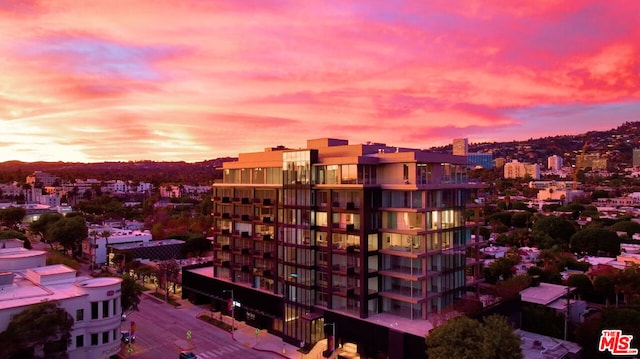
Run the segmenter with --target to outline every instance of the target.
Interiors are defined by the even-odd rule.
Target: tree
[[[626,232],[630,238],[633,234],[640,233],[640,223],[635,222],[628,220],[626,220],[624,221],[617,222],[610,227],[610,229],[617,232],[620,231]]]
[[[0,210],[0,224],[10,229],[18,229],[21,222],[26,214],[26,210],[21,207],[16,207],[10,206],[10,207]]]
[[[533,233],[540,233],[547,235],[553,239],[562,243],[569,243],[569,238],[577,231],[574,225],[570,220],[555,216],[537,216],[532,228]]]
[[[56,213],[46,213],[41,215],[38,219],[32,222],[30,226],[30,231],[36,235],[40,236],[42,242],[48,243],[53,250],[53,242],[49,240],[48,235],[48,231],[51,226],[62,218],[64,217],[60,214]]]
[[[571,287],[576,287],[576,292],[575,292],[578,296],[580,298],[591,293],[593,289],[593,285],[591,281],[587,275],[581,274],[575,274],[570,276],[567,280],[567,285]]]
[[[52,224],[47,231],[47,233],[51,242],[58,243],[68,252],[70,252],[75,259],[81,251],[81,242],[88,237],[88,229],[83,217],[70,217],[72,218],[63,217],[63,218]]]
[[[513,267],[515,264],[511,259],[504,257],[497,259],[484,269],[485,279],[486,283],[495,284],[499,280],[503,280],[511,278],[513,275]]]
[[[599,228],[586,228],[579,231],[572,236],[570,240],[570,244],[573,251],[577,253],[580,253],[584,252],[590,255],[601,255],[601,251],[609,255],[617,255],[620,251],[620,239],[614,230]]]
[[[463,316],[452,319],[434,329],[426,336],[427,354],[430,359],[522,359],[520,336],[514,333],[513,329],[502,316],[494,315],[486,318],[484,323]]]
[[[42,352],[46,358],[67,358],[66,350],[71,342],[71,332],[74,322],[73,317],[54,302],[46,302],[31,306],[13,317],[5,332],[0,333],[0,358],[26,358],[41,357]]]
[[[138,310],[138,306],[140,302],[140,297],[142,294],[142,287],[137,283],[135,279],[127,274],[123,274],[123,281],[121,287],[121,305],[123,313],[129,311]]]
[[[593,282],[593,287],[594,293],[602,297],[604,300],[605,305],[608,305],[613,296],[615,289],[615,278],[611,276],[606,275],[602,275],[596,277]]]
[[[158,272],[160,276],[161,280],[161,285],[163,285],[166,292],[166,297],[168,300],[169,292],[169,282],[173,283],[174,291],[175,294],[175,286],[179,279],[181,268],[177,261],[173,260],[169,260],[163,261],[158,264]]]

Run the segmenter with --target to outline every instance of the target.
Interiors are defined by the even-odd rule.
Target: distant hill
[[[65,180],[93,178],[100,180],[116,179],[151,182],[157,185],[164,183],[211,184],[214,180],[222,178],[222,173],[216,170],[224,162],[237,160],[237,158],[227,157],[193,163],[175,162],[132,161],[128,162],[82,163],[50,162],[30,162],[9,161],[0,163],[0,184],[15,181],[24,182],[26,176],[38,170],[54,174]],[[618,127],[607,131],[591,131],[576,135],[553,136],[522,141],[474,143],[469,144],[469,152],[493,153],[493,158],[502,157],[532,163],[546,164],[547,157],[554,155],[562,156],[566,163],[574,163],[576,154],[581,152],[584,145],[588,140],[587,153],[598,153],[607,158],[612,166],[628,166],[632,160],[632,149],[640,147],[640,121],[625,123]],[[452,145],[431,148],[434,152],[452,153]]]
[[[562,156],[566,163],[574,163],[576,154],[582,153],[583,146],[587,143],[587,153],[598,153],[607,158],[611,166],[626,166],[632,164],[632,148],[640,148],[640,121],[627,122],[616,128],[605,131],[591,131],[575,135],[552,136],[519,141],[501,142],[469,143],[469,152],[493,153],[493,159],[503,157],[509,159],[516,159],[524,162],[545,164],[548,157],[554,155]],[[448,145],[431,149],[437,152],[452,153],[452,145]]]
[[[35,171],[43,171],[60,177],[64,180],[68,180],[94,178],[100,180],[117,179],[150,182],[155,184],[170,183],[183,183],[207,185],[220,178],[222,174],[218,169],[225,162],[238,160],[231,157],[226,157],[194,163],[180,162],[165,162],[143,161],[88,163],[44,162],[30,162],[10,161],[0,163],[0,183],[6,183],[14,181],[24,182],[27,176]]]

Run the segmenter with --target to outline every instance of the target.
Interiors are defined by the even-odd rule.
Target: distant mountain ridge
[[[94,178],[100,180],[116,179],[149,182],[158,185],[164,183],[183,183],[209,185],[216,179],[221,178],[221,172],[216,170],[225,162],[238,160],[230,156],[195,163],[179,162],[167,162],[145,161],[86,163],[60,162],[31,162],[9,161],[0,163],[0,183],[6,183],[14,181],[24,182],[26,177],[36,171],[41,171],[50,173],[68,181],[80,179]]]
[[[118,179],[150,182],[155,184],[172,183],[209,184],[223,175],[217,170],[225,162],[238,160],[234,157],[224,157],[195,163],[142,161],[89,163],[51,162],[31,162],[9,161],[0,163],[0,183],[6,183],[15,181],[24,182],[26,176],[36,171],[44,171],[58,176],[65,180],[93,178],[100,180]],[[640,121],[624,123],[616,128],[605,131],[590,131],[576,135],[552,136],[521,141],[469,143],[469,152],[492,153],[494,159],[501,157],[519,160],[525,162],[546,164],[547,157],[554,155],[562,156],[570,164],[582,150],[587,141],[587,153],[598,153],[607,158],[613,166],[622,166],[632,164],[632,148],[640,148]],[[431,148],[434,152],[452,153],[452,145]]]
[[[546,164],[548,156],[557,155],[563,157],[566,162],[573,163],[576,154],[580,154],[586,142],[587,145],[587,153],[598,153],[609,160],[611,166],[629,166],[632,162],[632,150],[640,147],[640,121],[626,122],[615,128],[604,131],[590,131],[575,135],[558,135],[520,141],[469,143],[469,152],[492,153],[494,158],[501,158],[514,159],[525,162]],[[452,145],[432,148],[437,152],[452,153]]]

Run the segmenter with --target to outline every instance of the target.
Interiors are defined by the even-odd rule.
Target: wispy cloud
[[[0,2],[0,123],[3,145],[0,160],[75,160],[90,161],[143,159],[195,161],[262,149],[271,145],[303,146],[307,138],[340,137],[356,142],[375,141],[401,146],[424,148],[449,143],[453,137],[468,137],[473,141],[521,139],[558,133],[578,133],[593,128],[610,128],[635,118],[640,101],[640,26],[635,18],[640,11],[640,1],[609,3],[595,0],[518,2],[462,0],[406,1],[218,1],[184,0],[81,2],[66,0],[52,2],[4,0]]]

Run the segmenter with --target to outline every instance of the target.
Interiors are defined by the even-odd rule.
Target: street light
[[[331,356],[333,356],[333,351],[335,351],[335,323],[324,323],[324,328],[328,327],[326,326],[331,326],[332,330],[332,335],[327,342],[327,352],[331,352]]]
[[[223,293],[228,292],[230,292],[231,296],[231,309],[232,323],[231,334],[233,339],[235,339],[234,334],[234,309],[235,305],[234,298],[234,294],[233,289],[229,290],[223,290]]]

